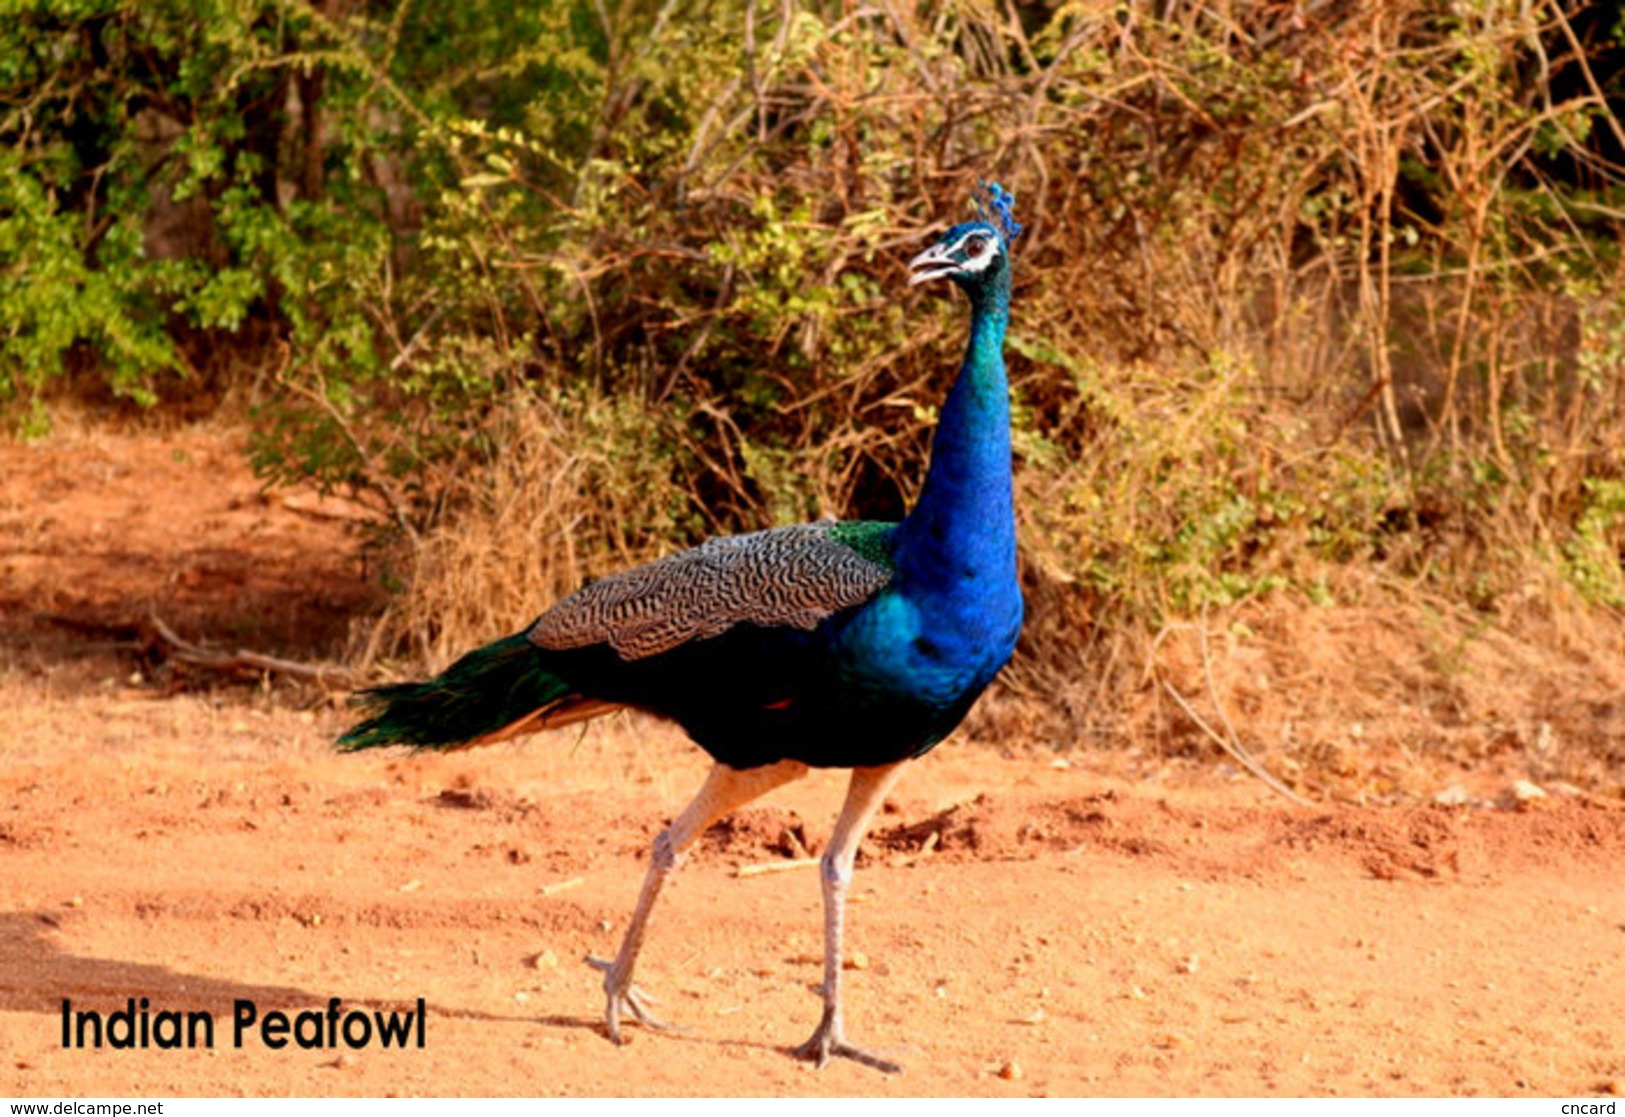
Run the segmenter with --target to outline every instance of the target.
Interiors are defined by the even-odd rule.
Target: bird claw
[[[589,965],[605,973],[604,988],[607,997],[606,1014],[606,1028],[610,1040],[620,1046],[628,1042],[621,1032],[620,1024],[622,1012],[628,1012],[639,1025],[654,1031],[676,1031],[681,1030],[663,1022],[651,1013],[646,1004],[658,999],[645,993],[632,983],[618,981],[615,963],[591,955],[586,959]]]
[[[833,1058],[849,1059],[887,1074],[899,1074],[903,1069],[901,1065],[850,1043],[845,1040],[838,1025],[832,1025],[827,1016],[812,1037],[791,1052],[795,1057],[813,1062],[821,1069]]]

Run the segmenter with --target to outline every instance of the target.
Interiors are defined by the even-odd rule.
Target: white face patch
[[[935,245],[910,261],[910,286],[936,279],[957,275],[978,274],[986,270],[1004,249],[999,237],[988,228],[975,227],[968,230],[953,241]],[[962,261],[956,258],[961,255],[966,258]]]
[[[989,266],[1002,250],[999,239],[982,230],[973,229],[950,245],[944,246],[943,255],[951,255],[964,251],[967,259],[957,267],[959,271],[969,273],[981,273]]]

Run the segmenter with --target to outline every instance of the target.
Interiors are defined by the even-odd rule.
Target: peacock
[[[1008,390],[1002,353],[1011,296],[1011,248],[1019,232],[1011,194],[995,183],[977,191],[975,219],[954,225],[910,262],[910,286],[947,278],[967,294],[972,318],[966,356],[941,411],[919,500],[900,523],[829,520],[722,538],[589,583],[518,633],[465,655],[435,679],[363,691],[357,700],[374,712],[338,740],[344,751],[400,744],[433,750],[476,745],[576,723],[625,706],[673,719],[715,762],[697,795],[654,842],[645,881],[616,958],[588,960],[604,972],[607,1036],[621,1044],[623,1019],[662,1029],[632,977],[657,896],[687,851],[711,824],[755,798],[816,768],[850,768],[849,790],[820,865],[824,913],[823,1014],[814,1034],[793,1053],[820,1065],[841,1057],[890,1073],[901,1067],[846,1040],[842,1014],[843,946],[847,895],[859,842],[907,762],[926,753],[952,731],[1013,653],[1024,614],[1017,573]]]

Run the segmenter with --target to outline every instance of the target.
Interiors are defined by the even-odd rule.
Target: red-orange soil
[[[188,639],[309,658],[331,653],[372,596],[343,507],[260,495],[228,434],[203,433],[59,436],[39,447],[0,445],[0,701],[10,713],[0,747],[0,1093],[19,1097],[336,1094],[1389,1094],[1580,1096],[1625,1091],[1625,812],[1603,795],[1553,793],[1517,809],[1486,806],[1296,807],[1214,766],[1158,766],[1120,751],[1052,758],[1033,749],[947,743],[908,772],[866,846],[854,890],[846,1024],[853,1038],[905,1063],[900,1077],[841,1063],[818,1071],[786,1054],[816,1023],[821,921],[816,871],[735,872],[819,849],[842,795],[842,775],[825,772],[775,794],[707,836],[658,908],[639,978],[681,1033],[640,1032],[622,1049],[603,1038],[599,976],[582,959],[612,953],[641,880],[649,841],[699,783],[707,761],[667,727],[628,718],[462,754],[332,753],[345,714],[288,687],[182,687],[140,651],[154,611]],[[365,1011],[428,1006],[423,1049],[232,1047],[232,1005],[251,1000],[260,1011],[324,1009],[332,996]],[[62,1045],[61,1004],[107,1013],[144,996],[156,1011],[212,1012],[218,1028],[212,1050],[86,1050]]]

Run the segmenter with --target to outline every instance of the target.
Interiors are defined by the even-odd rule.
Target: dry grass
[[[653,557],[652,542],[673,534],[671,519],[683,513],[688,501],[657,468],[658,457],[644,453],[661,435],[660,424],[634,401],[578,400],[561,394],[552,400],[521,396],[490,421],[494,445],[500,449],[453,490],[457,513],[439,518],[417,541],[408,563],[409,579],[370,632],[359,658],[369,663],[385,648],[407,646],[412,659],[436,671],[471,647],[510,632],[589,579]]]
[[[1171,628],[1147,671],[1188,696],[1206,717],[1217,705],[1245,728],[1242,737],[1267,765],[1309,794],[1356,798],[1384,794],[1429,795],[1472,771],[1479,780],[1499,776],[1617,790],[1625,773],[1625,703],[1625,624],[1587,608],[1569,592],[1534,596],[1492,619],[1405,587],[1372,586],[1361,604],[1326,607],[1263,599]],[[1125,703],[1128,718],[1166,751],[1212,750],[1191,724],[1155,687],[1143,684]],[[1199,630],[1208,627],[1206,660]]]

